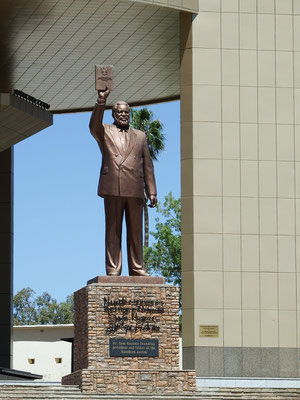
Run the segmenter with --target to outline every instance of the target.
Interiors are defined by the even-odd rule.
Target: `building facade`
[[[198,15],[181,14],[181,47],[182,213],[183,331],[184,367],[196,368],[198,376],[226,376],[297,377],[299,368],[299,300],[300,244],[299,240],[300,192],[300,121],[299,117],[300,95],[299,65],[300,55],[300,2],[296,0],[200,0]]]

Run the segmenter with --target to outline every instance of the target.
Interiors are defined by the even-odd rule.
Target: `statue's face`
[[[129,126],[130,118],[130,109],[128,105],[126,104],[118,104],[113,114],[114,121],[116,126],[120,128],[126,128]]]

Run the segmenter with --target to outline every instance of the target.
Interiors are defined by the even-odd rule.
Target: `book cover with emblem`
[[[98,90],[104,91],[108,88],[111,92],[113,89],[113,66],[109,65],[96,65],[95,68],[95,89]]]

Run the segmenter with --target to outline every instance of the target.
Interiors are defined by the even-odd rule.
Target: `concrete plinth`
[[[175,393],[193,392],[196,388],[196,380],[195,371],[179,371],[179,323],[178,318],[179,297],[178,288],[165,284],[161,278],[141,277],[98,277],[88,282],[94,282],[76,292],[74,296],[75,312],[74,353],[74,373],[63,377],[62,383],[69,385],[79,385],[82,391],[88,392],[111,393]]]

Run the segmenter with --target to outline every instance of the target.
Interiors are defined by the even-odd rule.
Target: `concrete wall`
[[[15,369],[43,375],[43,381],[51,381],[60,382],[62,376],[71,373],[71,343],[66,342],[59,340],[62,338],[69,338],[74,336],[74,329],[73,325],[63,325],[45,326],[42,325],[38,326],[15,326],[13,329],[13,347],[14,351],[13,362],[13,368]],[[62,358],[61,363],[56,362],[58,358]],[[34,364],[29,363],[34,358]]]
[[[300,0],[199,0],[199,15],[181,14],[181,41],[182,219],[183,285],[183,343],[185,368],[196,368],[198,376],[267,376],[298,377],[298,349],[300,337],[299,300],[300,242],[300,79]],[[219,327],[219,337],[200,337],[199,325]]]

